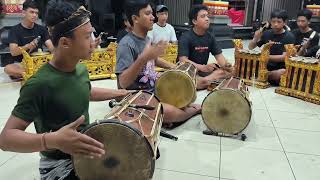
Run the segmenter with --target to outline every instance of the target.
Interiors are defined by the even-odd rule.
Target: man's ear
[[[70,47],[72,44],[71,39],[66,37],[62,37],[59,39],[58,46],[59,47],[66,48],[66,49]]]

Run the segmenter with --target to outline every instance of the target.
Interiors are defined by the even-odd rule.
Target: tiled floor
[[[161,157],[156,162],[156,168],[153,180],[228,180],[316,180],[320,178],[320,106],[305,102],[301,100],[273,93],[276,88],[258,89],[249,87],[253,114],[250,124],[244,131],[248,138],[245,142],[236,139],[202,135],[202,131],[206,128],[200,116],[196,116],[181,126],[169,132],[179,137],[177,142],[162,138],[160,145]],[[31,154],[23,154],[0,151],[0,179],[28,180],[39,179],[39,174],[37,169],[39,157],[37,153]],[[0,131],[17,100],[20,85],[16,83],[2,83],[0,87]],[[93,120],[102,118],[110,110],[105,102],[91,102],[90,107],[90,115]],[[93,81],[93,86],[116,88],[116,82],[111,80]],[[209,92],[199,91],[196,102],[200,104]],[[233,50],[228,49],[223,52],[228,54],[228,59],[232,59]],[[28,132],[34,132],[34,127],[29,127]]]

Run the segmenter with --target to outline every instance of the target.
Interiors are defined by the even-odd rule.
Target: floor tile
[[[312,103],[306,102],[307,106],[310,108],[313,113],[320,115],[320,105]]]
[[[319,171],[320,167],[320,156],[308,155],[292,153],[287,153],[287,157],[288,157],[290,163],[296,178],[296,180],[318,180],[320,179],[320,175]]]
[[[170,140],[162,139],[159,147],[160,151],[160,158],[156,162],[156,168],[189,173],[208,176],[219,177],[219,166],[220,150],[219,145],[205,143],[201,143],[190,141],[186,141],[180,140],[175,142]]]
[[[230,146],[222,146],[221,157],[221,178],[230,178],[240,180],[294,180],[294,178],[288,162],[283,152],[277,151],[261,150]]]
[[[183,173],[179,172],[163,170],[159,169],[156,169],[153,178],[153,180],[174,180],[172,179],[181,180],[219,180],[219,178],[214,177],[202,176],[194,174]]]
[[[0,167],[4,165],[7,161],[11,159],[15,156],[17,155],[17,153],[11,152],[7,152],[0,150]]]
[[[270,113],[274,126],[280,128],[284,128],[301,130],[312,131],[320,131],[320,121],[317,115],[315,114],[299,113],[289,112],[277,111],[271,110]]]
[[[202,121],[198,121],[199,126],[195,126],[193,129],[190,123],[184,126],[184,123],[183,125],[172,130],[166,130],[168,133],[178,137],[180,141],[181,140],[190,141],[205,143],[215,144],[220,145],[220,137],[214,136],[203,135],[202,131],[207,129],[203,122]],[[192,119],[189,121],[197,121],[197,119]]]
[[[249,148],[267,149],[268,150],[282,151],[282,148],[278,137],[274,128],[273,127],[257,126],[254,122],[250,122],[249,126],[241,133],[244,133],[247,137],[246,141],[242,141],[238,138],[230,138],[226,137],[221,139],[221,141],[222,145],[229,146],[234,146],[240,148],[244,147]]]
[[[265,110],[257,109],[253,109],[252,112],[252,116],[251,121],[254,121],[256,125],[263,126],[273,127],[273,125],[268,112]]]
[[[20,154],[16,156],[8,161],[2,166],[0,168],[0,179],[7,180],[7,179],[28,180],[36,180],[40,179],[39,176],[39,169],[38,171],[39,164],[39,160],[40,158],[38,153],[26,154],[28,153],[24,154]]]
[[[319,142],[320,136],[320,132],[312,132],[295,130],[283,129],[277,128],[277,131],[279,135],[280,139],[285,151],[288,152],[292,152],[309,154],[320,155],[320,146]]]
[[[268,109],[269,110],[286,111],[290,112],[305,113],[313,113],[311,109],[308,106],[305,101],[292,97],[286,96],[279,94],[275,93],[275,87],[270,87],[272,88],[264,89],[260,90],[260,91]]]

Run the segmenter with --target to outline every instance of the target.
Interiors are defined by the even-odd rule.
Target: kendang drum
[[[197,70],[195,66],[190,63],[180,63],[175,69],[169,70],[165,72],[157,79],[155,87],[155,95],[159,98],[161,102],[165,103],[170,104],[179,108],[185,107],[195,101],[196,97],[196,78]]]
[[[207,126],[210,132],[215,135],[224,136],[237,136],[246,128],[249,123],[251,119],[252,111],[251,107],[251,103],[248,96],[249,95],[248,90],[243,81],[232,77],[224,80],[207,95],[202,104],[202,117],[204,122]],[[242,133],[242,140],[245,140],[246,136]]]
[[[82,180],[114,180],[118,179],[125,180],[143,180],[152,179],[154,171],[160,132],[163,119],[163,110],[160,101],[151,93],[143,91],[139,91],[131,94],[118,103],[112,101],[111,105],[116,107],[112,109],[111,113],[106,116],[104,120],[95,122],[83,130],[83,133],[91,137],[104,144],[106,153],[101,159],[90,159],[77,155],[73,157],[73,159],[76,175]]]

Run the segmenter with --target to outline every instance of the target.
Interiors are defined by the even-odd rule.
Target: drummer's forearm
[[[126,96],[128,93],[128,91],[123,89],[117,90],[113,89],[109,89],[103,88],[93,87],[91,90],[90,100],[93,101],[103,101]]]
[[[161,58],[158,58],[156,62],[156,66],[167,69],[173,69],[176,65],[172,63],[166,61]]]
[[[180,58],[179,56],[179,61],[181,62],[185,62],[193,64],[197,69],[199,65],[199,64],[196,63],[188,59],[189,58],[185,56],[181,56]]]
[[[225,66],[227,64],[227,60],[226,59],[221,52],[220,54],[216,55],[215,54],[215,58],[217,62],[220,66]]]
[[[53,53],[54,49],[54,48],[53,44],[51,40],[47,40],[45,43],[46,46],[51,53]]]
[[[143,69],[145,65],[146,63],[147,65],[148,59],[143,55],[139,55],[137,59],[136,59],[132,65],[131,65],[125,70],[120,74],[118,75],[119,85],[121,88],[125,89],[131,85],[138,77],[140,73]]]

